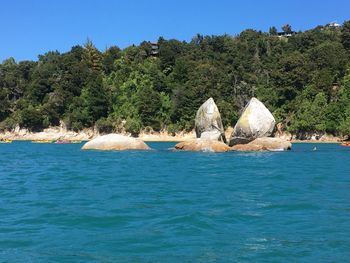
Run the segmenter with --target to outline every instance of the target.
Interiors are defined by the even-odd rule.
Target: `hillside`
[[[299,136],[307,132],[328,133],[335,135],[350,135],[350,21],[346,21],[341,27],[322,26],[303,32],[299,32],[288,37],[277,35],[277,31],[273,26],[268,33],[248,29],[235,36],[208,36],[196,35],[189,43],[159,38],[155,48],[149,41],[123,49],[113,46],[101,52],[89,41],[83,46],[74,46],[67,54],[51,51],[39,56],[38,61],[25,61],[17,62],[12,58],[5,60],[0,66],[0,130],[13,130],[17,125],[35,132],[51,126],[57,126],[62,120],[69,129],[77,131],[94,126],[102,132],[108,132],[125,130],[136,135],[143,129],[150,127],[156,131],[165,129],[171,132],[193,130],[195,112],[208,97],[213,97],[220,110],[225,127],[234,125],[243,107],[252,96],[256,96],[270,109],[277,121],[283,123],[286,130]]]

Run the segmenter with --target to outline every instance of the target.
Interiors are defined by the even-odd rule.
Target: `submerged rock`
[[[247,144],[240,144],[234,145],[234,146],[230,148],[234,151],[280,151],[291,150],[292,146],[290,142],[279,138],[263,137],[265,138],[258,138]]]
[[[97,150],[148,150],[150,149],[147,144],[146,144],[140,139],[117,134],[110,134],[106,135],[100,136],[86,143],[82,148],[84,150],[88,150],[92,149]]]
[[[189,151],[194,151],[213,152],[225,152],[230,151],[230,147],[228,146],[224,143],[219,141],[213,140],[196,139],[194,140],[181,142],[175,145],[175,149]]]
[[[264,104],[257,99],[253,97],[246,106],[241,116],[235,126],[230,138],[229,144],[230,146],[238,144],[245,144],[250,142],[257,138],[263,137],[267,137],[271,135],[274,129],[275,125],[275,120],[273,116],[270,111],[266,108]]]
[[[201,138],[207,140],[222,140],[226,143],[226,139],[222,122],[220,113],[213,99],[214,98],[210,98],[201,105],[197,112],[195,120],[195,129],[197,138]]]

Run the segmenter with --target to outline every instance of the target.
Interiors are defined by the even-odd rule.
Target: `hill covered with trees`
[[[95,126],[102,132],[108,132],[125,130],[135,135],[142,129],[149,127],[156,131],[166,129],[171,132],[193,129],[195,113],[200,105],[211,96],[219,107],[225,127],[234,125],[243,107],[252,96],[256,96],[269,108],[277,120],[285,125],[287,130],[295,134],[301,134],[305,132],[330,133],[336,135],[350,135],[350,20],[339,27],[328,26],[319,26],[311,30],[286,36],[278,36],[276,28],[272,27],[268,33],[248,29],[235,36],[207,36],[197,35],[189,42],[181,42],[175,39],[167,40],[161,37],[158,41],[158,54],[154,56],[150,42],[144,42],[137,46],[131,46],[122,50],[114,45],[102,52],[95,48],[92,42],[88,41],[84,46],[73,46],[69,52],[63,53],[52,51],[38,57],[38,61],[22,61],[17,63],[13,58],[6,59],[0,66],[0,130],[11,130],[18,126],[34,131],[38,131],[50,126],[57,126],[62,120],[69,129],[76,130]]]

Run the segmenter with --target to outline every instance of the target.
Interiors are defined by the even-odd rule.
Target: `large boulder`
[[[194,139],[196,140],[193,140],[181,142],[175,145],[175,149],[189,151],[193,151],[212,152],[226,152],[231,150],[229,146],[228,147],[225,143],[215,140],[214,140]]]
[[[290,142],[279,138],[263,137],[265,138],[258,138],[247,144],[238,144],[231,147],[231,150],[236,151],[280,151],[291,150],[292,146]]]
[[[139,150],[149,150],[150,148],[140,139],[130,137],[117,134],[110,134],[106,135],[103,135],[91,140],[85,144],[82,148],[84,150]]]
[[[214,98],[210,98],[201,105],[197,112],[195,120],[195,125],[196,137],[207,140],[221,140],[226,142],[226,139],[220,113],[213,99]]]
[[[241,116],[235,126],[230,138],[229,145],[232,146],[238,144],[245,144],[250,142],[257,138],[263,137],[267,137],[271,135],[274,129],[275,125],[275,120],[273,116],[270,111],[266,108],[264,104],[257,99],[253,97],[246,106]]]

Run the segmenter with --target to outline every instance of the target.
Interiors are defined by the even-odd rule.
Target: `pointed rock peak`
[[[208,100],[201,105],[197,112],[195,120],[195,127],[197,138],[202,138],[203,135],[206,139],[217,140],[221,139],[225,142],[226,140],[223,127],[220,113],[215,103],[213,98],[209,98]]]
[[[275,125],[275,120],[273,116],[269,110],[265,106],[262,102],[257,99],[258,98],[253,97],[248,103],[245,108],[243,112],[235,126],[230,138],[230,145],[240,144],[249,142],[257,138],[263,137],[267,137],[271,135],[274,129]]]
[[[199,111],[202,108],[203,111],[208,114],[212,114],[216,111],[218,111],[217,105],[215,103],[213,98],[209,98],[206,102],[203,103],[197,112],[197,116]]]

